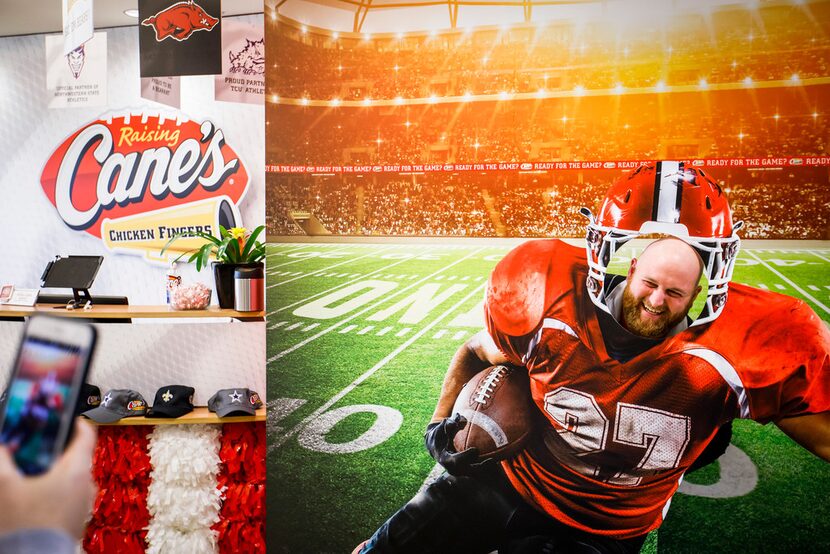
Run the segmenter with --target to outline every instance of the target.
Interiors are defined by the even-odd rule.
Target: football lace
[[[490,372],[484,380],[482,380],[477,390],[473,399],[476,402],[482,404],[486,404],[503,376],[506,376],[508,369],[502,366],[497,366]]]

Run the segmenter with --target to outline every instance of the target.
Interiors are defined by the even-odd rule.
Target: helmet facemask
[[[728,283],[731,279],[741,240],[736,233],[742,226],[742,221],[731,225],[731,214],[719,187],[698,170],[683,170],[683,164],[676,162],[658,162],[656,176],[659,181],[661,164],[673,164],[676,186],[701,188],[701,184],[715,186],[704,197],[699,189],[693,192],[706,200],[697,204],[686,201],[684,206],[680,204],[673,221],[657,221],[643,214],[644,210],[630,210],[620,202],[628,203],[632,196],[632,189],[641,194],[634,196],[651,200],[658,197],[654,192],[654,172],[637,170],[619,180],[612,188],[604,202],[599,216],[594,216],[589,209],[583,208],[579,211],[588,218],[586,241],[586,255],[589,269],[586,283],[590,299],[598,308],[610,313],[606,300],[605,282],[608,266],[615,255],[626,243],[635,238],[658,234],[672,236],[684,241],[697,251],[703,262],[703,272],[708,282],[705,304],[699,316],[692,322],[692,326],[708,323],[717,318],[725,307],[728,291]],[[711,198],[716,197],[718,212],[712,215],[712,236],[692,236],[686,224],[679,222],[692,210],[698,210],[690,218],[699,224],[713,211]],[[687,181],[689,173],[698,179]],[[627,189],[627,194],[620,194],[620,189]],[[705,225],[698,226],[705,230]]]

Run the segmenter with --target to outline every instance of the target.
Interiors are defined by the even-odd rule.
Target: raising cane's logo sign
[[[247,190],[249,178],[246,168],[234,150],[226,144],[222,130],[209,120],[199,122],[158,114],[136,113],[92,121],[67,138],[50,156],[41,174],[41,183],[47,197],[68,226],[100,238],[109,250],[144,254],[148,259],[161,260],[160,251],[176,232],[205,231],[218,236],[220,224],[226,227],[242,225],[237,207]],[[168,259],[202,244],[201,239],[180,239],[164,257]]]

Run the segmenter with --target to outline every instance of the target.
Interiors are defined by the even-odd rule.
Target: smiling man
[[[609,191],[596,217],[584,209],[589,221],[585,250],[554,240],[527,241],[497,264],[488,282],[485,303],[486,328],[463,345],[451,360],[425,441],[428,452],[448,471],[397,512],[361,547],[360,552],[604,553],[633,553],[639,551],[648,533],[661,525],[684,473],[717,457],[728,444],[728,428],[735,417],[774,423],[803,447],[830,462],[830,331],[805,303],[794,298],[729,282],[738,251],[740,222],[734,224],[722,188],[701,171],[677,162],[658,162],[622,176]],[[463,385],[484,367],[506,363],[526,369],[538,422],[532,438],[516,456],[496,464],[480,460],[475,449],[455,452],[452,438],[467,422],[451,410]],[[626,277],[609,274],[607,268],[617,250],[631,239],[655,234],[668,235],[650,244],[631,264]],[[693,321],[686,316],[703,287],[698,284],[703,274],[707,282],[702,311]]]

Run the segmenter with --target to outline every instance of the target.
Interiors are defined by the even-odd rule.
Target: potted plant
[[[250,231],[243,227],[235,227],[228,229],[219,224],[220,237],[200,231],[178,233],[170,239],[161,251],[162,255],[178,238],[195,237],[204,239],[205,243],[200,247],[185,252],[176,258],[175,262],[189,254],[188,262],[195,262],[197,271],[208,266],[211,257],[215,258],[213,268],[217,297],[221,308],[234,308],[234,270],[240,267],[262,267],[262,261],[265,257],[265,245],[257,239],[266,226],[261,225]]]

